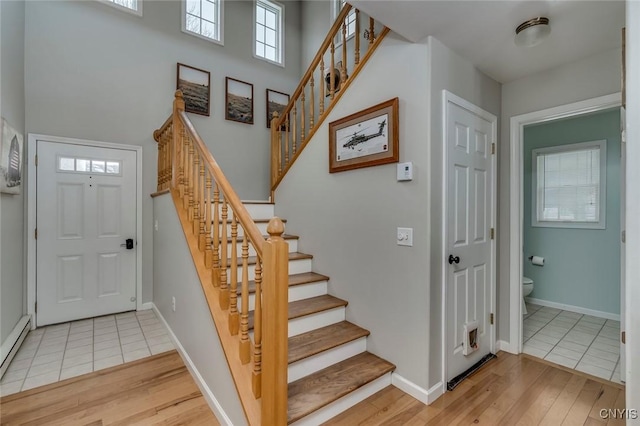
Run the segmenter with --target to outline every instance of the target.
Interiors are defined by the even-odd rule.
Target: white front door
[[[445,142],[446,146],[445,195],[446,220],[445,239],[445,341],[446,377],[447,381],[466,371],[484,356],[494,351],[495,340],[494,333],[495,328],[490,322],[490,316],[493,312],[495,288],[495,246],[491,231],[494,222],[495,186],[495,157],[492,153],[492,144],[496,142],[496,117],[445,91]],[[478,331],[470,337],[474,325]],[[475,337],[475,347],[470,341]]]
[[[37,144],[37,238],[36,317],[38,326],[136,309],[136,251],[137,155],[136,151],[51,142],[39,140]]]

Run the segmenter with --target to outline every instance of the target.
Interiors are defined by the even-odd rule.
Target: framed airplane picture
[[[395,98],[330,123],[329,124],[329,169],[330,173],[397,162],[399,161],[398,98]]]

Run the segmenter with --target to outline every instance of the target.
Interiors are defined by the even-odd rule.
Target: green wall
[[[620,312],[620,115],[617,109],[575,118],[528,126],[524,131],[524,275],[534,280],[533,298],[616,314]],[[532,208],[532,149],[603,139],[607,140],[606,204],[606,229],[578,229],[531,227]],[[542,256],[546,259],[543,267],[533,266],[527,258],[532,255]]]

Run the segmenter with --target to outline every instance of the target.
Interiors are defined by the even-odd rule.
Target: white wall
[[[25,283],[23,270],[24,252],[24,193],[26,186],[23,172],[23,181],[20,195],[0,194],[2,210],[0,224],[1,243],[0,278],[0,341],[3,343],[25,311],[24,300]],[[0,85],[2,115],[13,128],[24,135],[25,125],[24,76],[24,40],[25,2],[21,1],[0,1],[1,15],[1,80]]]
[[[509,322],[510,309],[509,302],[509,265],[513,260],[511,255],[521,248],[510,247],[509,217],[510,213],[510,136],[509,125],[510,117],[614,93],[620,91],[621,49],[614,49],[587,58],[505,84],[502,89],[502,111],[501,138],[498,149],[499,161],[499,219],[497,232],[499,253],[498,298],[498,339],[509,341],[510,326],[517,327]]]
[[[427,194],[431,203],[427,215],[431,230],[429,242],[430,248],[430,310],[431,322],[429,338],[429,387],[438,383],[442,377],[442,288],[445,260],[442,254],[442,206],[444,202],[444,195],[442,190],[443,172],[443,139],[442,118],[444,113],[442,109],[442,91],[446,90],[499,117],[500,115],[501,85],[479,71],[469,62],[445,46],[435,38],[429,37],[430,91],[429,133],[430,159],[430,184]]]
[[[301,0],[301,22],[303,30],[302,35],[301,72],[306,71],[333,23],[332,18],[332,12],[333,1]]]
[[[269,196],[270,156],[269,132],[266,127],[265,88],[289,92],[297,85],[300,74],[300,9],[298,1],[285,1],[286,69],[252,57],[252,22],[254,1],[229,1],[225,3],[225,47],[180,32],[180,1],[145,1],[143,18],[118,10],[96,1],[28,1],[26,5],[25,76],[26,90],[26,132],[138,145],[143,148],[143,302],[152,300],[152,202],[147,196],[156,190],[156,167],[157,149],[151,133],[170,115],[176,83],[176,62],[211,71],[211,117],[192,115],[193,122],[238,193],[243,199],[265,199]],[[225,84],[226,75],[254,84],[254,126],[224,120]]]
[[[396,364],[398,373],[422,387],[427,385],[429,310],[429,274],[428,183],[429,157],[427,115],[429,106],[427,54],[427,42],[411,44],[390,33],[307,146],[280,185],[276,194],[276,214],[288,219],[287,232],[300,235],[299,250],[314,255],[314,271],[330,275],[329,289],[331,294],[349,300],[346,319],[372,331],[367,345],[370,351]],[[399,100],[400,161],[414,161],[415,174],[413,182],[396,182],[396,163],[333,174],[328,174],[328,122],[398,96]],[[400,247],[396,245],[396,230],[398,226],[414,228],[414,247]]]
[[[640,199],[637,192],[640,185],[640,125],[637,119],[640,115],[640,3],[632,1],[627,1],[626,20],[627,41],[626,46],[627,133],[627,161],[630,166],[627,169],[627,205],[626,248],[627,252],[626,275],[626,327],[627,331],[626,358],[627,365],[626,402],[626,408],[639,410],[640,405],[640,360],[638,356],[640,352],[640,312],[635,304],[640,298],[640,273],[635,260],[640,258]],[[628,423],[639,424],[640,419],[636,418]]]
[[[163,195],[153,199],[153,214],[158,223],[158,231],[154,232],[154,303],[185,350],[200,374],[232,423],[238,426],[245,425],[246,421],[224,353],[214,324],[172,199],[170,195]],[[176,312],[172,311],[172,297],[176,297]]]

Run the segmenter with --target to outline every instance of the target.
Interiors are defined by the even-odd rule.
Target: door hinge
[[[35,228],[34,235],[34,236],[37,241],[38,236],[38,232],[37,228]]]
[[[490,313],[490,324],[493,325],[494,323],[494,314],[492,313]]]
[[[493,143],[491,145],[491,154],[495,154],[496,152],[496,145],[497,144]]]
[[[36,315],[38,311],[38,306],[36,301],[35,303],[35,311]]]
[[[490,230],[490,238],[492,241],[495,237],[495,230],[496,229],[492,228]]]
[[[626,232],[624,229],[621,233],[621,239],[622,243],[626,243]]]
[[[626,344],[626,333],[627,332],[623,331],[621,333],[621,342],[624,344]]]
[[[37,168],[38,164],[38,156],[36,153],[35,158],[34,162],[35,160],[35,165]]]

